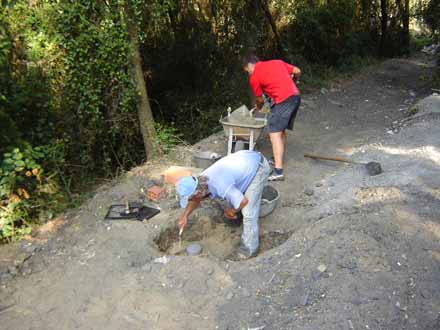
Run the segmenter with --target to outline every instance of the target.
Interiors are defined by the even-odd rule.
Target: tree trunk
[[[362,0],[361,3],[361,10],[362,18],[366,28],[369,29],[370,29],[371,10],[371,7],[372,5],[370,0]]]
[[[267,1],[268,0],[259,0],[260,5],[264,12],[266,18],[271,28],[274,35],[274,36],[278,51],[279,51],[280,55],[283,55],[284,51],[282,44],[281,39],[279,35],[277,27],[269,8]]]
[[[380,53],[382,56],[385,55],[385,47],[387,36],[388,26],[387,28],[388,22],[388,5],[387,0],[382,0],[380,1],[381,7],[381,30],[380,49]]]
[[[402,24],[402,39],[401,39],[403,51],[404,55],[409,53],[409,0],[404,0],[404,3],[402,3],[402,0],[397,0],[397,6],[399,9],[399,17],[401,18]]]
[[[125,3],[124,7],[125,15],[125,21],[126,23],[130,41],[132,54],[131,55],[132,75],[136,88],[138,96],[138,114],[140,129],[143,139],[146,156],[146,159],[150,159],[159,151],[154,123],[154,119],[152,113],[147,90],[143,74],[141,54],[139,48],[139,42],[136,24],[132,19],[133,15],[131,9],[130,4]]]

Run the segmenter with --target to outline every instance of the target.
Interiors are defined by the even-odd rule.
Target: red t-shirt
[[[299,95],[300,93],[291,76],[295,67],[281,60],[272,60],[268,61],[260,61],[255,64],[254,71],[250,78],[250,84],[256,97],[260,96],[264,93],[268,96],[272,98],[275,104],[281,103],[289,97],[293,95]]]

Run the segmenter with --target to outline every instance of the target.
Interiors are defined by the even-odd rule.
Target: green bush
[[[170,126],[160,123],[156,123],[155,128],[156,128],[157,138],[160,145],[162,151],[166,154],[173,150],[176,146],[182,143],[182,136],[179,132],[174,126]]]
[[[60,169],[64,161],[62,143],[54,143],[49,146],[44,146],[32,148],[30,145],[14,148],[8,152],[3,153],[0,164],[0,240],[16,240],[31,232],[31,225],[36,222],[41,223],[49,219],[65,205],[66,199],[58,182],[60,173]]]

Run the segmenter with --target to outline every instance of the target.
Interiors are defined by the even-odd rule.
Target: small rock
[[[226,295],[226,299],[229,300],[231,300],[234,296],[235,295],[231,292],[230,292]]]
[[[324,264],[320,264],[317,268],[318,271],[322,273],[324,273],[327,269],[327,268]]]
[[[18,271],[16,267],[10,266],[9,268],[8,266],[8,271],[12,276],[16,276],[18,273]]]
[[[147,273],[151,272],[152,268],[151,264],[148,263],[146,264],[144,266],[143,265],[141,269],[143,272],[147,272]]]
[[[214,273],[214,269],[213,268],[209,268],[207,271],[208,276],[209,275],[212,275]]]
[[[422,297],[426,299],[430,299],[431,297],[431,293],[430,291],[426,289],[422,289],[420,293]]]
[[[32,269],[28,266],[24,266],[26,267],[23,267],[21,271],[23,276],[30,275],[32,273]]]
[[[13,279],[14,277],[15,276],[10,273],[4,273],[0,274],[0,282],[7,282]]]
[[[322,187],[323,185],[323,183],[321,182],[317,182],[315,185],[315,187]]]
[[[324,95],[329,91],[325,88],[321,88],[321,90],[320,91],[322,95]]]
[[[162,256],[164,257],[155,258],[153,261],[154,263],[167,264],[170,260],[171,259],[166,256]]]
[[[312,277],[315,281],[320,279],[320,278],[322,274],[320,271],[313,271],[311,275]]]
[[[303,306],[307,306],[309,303],[309,296],[307,293],[301,300],[301,305]]]
[[[304,193],[308,196],[313,196],[314,194],[314,190],[310,188],[306,188],[304,191]]]
[[[29,244],[24,247],[23,248],[24,251],[28,254],[33,255],[36,251],[37,253],[37,247],[31,244]]]

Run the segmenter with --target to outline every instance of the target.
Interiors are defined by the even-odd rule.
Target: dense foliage
[[[423,10],[423,14],[424,20],[434,34],[437,35],[440,33],[440,0],[433,0],[429,2],[428,2],[426,6]]]
[[[299,65],[305,73],[303,82],[308,86],[331,70],[350,67],[365,57],[383,55],[392,56],[408,53],[408,19],[411,9],[406,0],[332,0],[117,0],[94,1],[82,0],[17,0],[1,2],[0,22],[0,239],[15,239],[29,232],[26,224],[33,220],[45,221],[69,202],[80,183],[93,178],[110,176],[118,169],[126,169],[142,162],[145,158],[138,114],[138,101],[131,61],[132,54],[139,48],[143,64],[142,70],[155,120],[158,141],[165,153],[182,139],[192,142],[211,134],[225,108],[251,102],[246,75],[241,70],[238,58],[245,48],[255,47],[262,58],[279,57]],[[423,3],[423,15],[434,32],[438,31],[438,0]],[[133,41],[131,31],[137,34]],[[134,23],[130,31],[128,22]]]

